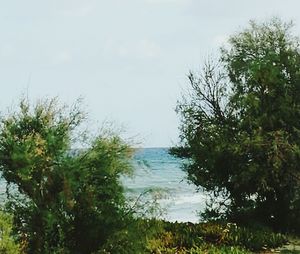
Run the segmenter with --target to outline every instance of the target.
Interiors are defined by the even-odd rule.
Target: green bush
[[[123,231],[131,221],[131,212],[127,207],[120,179],[121,175],[131,171],[130,159],[132,154],[132,149],[117,134],[110,132],[100,134],[93,137],[87,137],[85,133],[81,134],[81,124],[86,117],[76,105],[70,109],[64,106],[59,106],[56,100],[42,101],[33,106],[23,99],[20,104],[19,109],[1,119],[0,134],[0,169],[3,177],[12,188],[8,188],[7,195],[7,209],[13,214],[15,231],[25,237],[26,247],[26,252],[38,254],[57,253],[88,254],[98,250],[113,236]],[[74,146],[83,145],[84,149],[74,150]]]
[[[21,246],[15,242],[15,240],[12,235],[12,217],[9,215],[5,213],[0,211],[0,253],[3,254],[16,254],[21,253]]]
[[[269,249],[276,248],[283,245],[287,242],[287,238],[283,235],[279,233],[275,233],[267,229],[254,229],[241,227],[237,227],[231,224],[228,228],[228,234],[226,238],[226,242],[230,245],[235,245],[242,246],[245,248],[255,251],[261,250],[265,248]]]
[[[125,229],[116,233],[117,234],[112,235],[97,253],[98,254],[112,254],[116,253],[121,254],[133,254],[148,253],[148,250],[152,250],[160,248],[162,245],[155,238],[158,234],[163,232],[162,223],[154,219],[149,220],[137,218],[131,221],[127,224]]]
[[[166,250],[171,251],[175,249],[177,251],[188,251],[186,250],[194,251],[193,253],[209,250],[212,251],[206,253],[224,253],[222,252],[217,252],[222,250],[226,253],[243,253],[244,249],[251,251],[258,251],[266,249],[272,249],[281,246],[287,242],[285,235],[274,233],[265,228],[255,229],[239,227],[234,224],[226,223],[198,223],[200,224],[163,222],[163,230],[161,230],[152,238],[148,242],[148,249],[150,253],[165,253]],[[230,250],[234,251],[236,252],[230,252]]]
[[[250,252],[241,248],[237,247],[220,246],[209,245],[205,246],[192,248],[189,252],[186,253],[193,254],[250,254]]]

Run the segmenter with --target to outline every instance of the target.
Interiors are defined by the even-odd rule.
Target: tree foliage
[[[228,219],[242,222],[253,221],[266,224],[278,229],[299,229],[300,223],[300,120],[300,56],[299,39],[291,34],[292,24],[282,22],[279,18],[274,18],[269,21],[261,23],[251,21],[249,27],[231,37],[227,48],[221,49],[221,56],[216,65],[211,60],[205,65],[202,72],[198,75],[190,72],[189,77],[191,88],[189,93],[178,103],[177,110],[181,117],[180,137],[181,143],[170,151],[177,156],[189,158],[185,166],[190,180],[213,194],[215,203],[219,200],[219,205],[215,204],[205,212],[210,217],[223,215]]]
[[[28,101],[22,99],[19,110],[4,117],[1,122],[0,137],[0,168],[3,178],[8,182],[7,193],[7,207],[14,217],[14,228],[25,245],[24,250],[28,253],[93,253],[102,247],[111,236],[126,226],[131,215],[127,209],[122,186],[119,179],[120,175],[131,172],[130,158],[132,151],[128,144],[121,140],[118,135],[112,133],[102,134],[93,138],[85,138],[78,130],[85,117],[76,103],[72,108],[60,106],[55,99],[38,102],[35,106],[31,106]],[[78,146],[81,139],[85,142],[84,149],[74,149],[74,145]]]

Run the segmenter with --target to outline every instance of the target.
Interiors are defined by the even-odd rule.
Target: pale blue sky
[[[217,52],[218,47],[225,42],[228,35],[244,27],[250,19],[263,19],[276,15],[286,20],[295,20],[295,34],[300,35],[300,0],[140,0],[47,0],[1,1],[0,10],[0,78],[1,94],[0,107],[2,111],[13,103],[22,93],[27,92],[30,98],[49,96],[59,96],[63,102],[70,103],[80,96],[84,97],[91,119],[98,123],[108,119],[126,125],[128,136],[137,135],[143,146],[168,146],[177,141],[178,131],[178,118],[174,111],[177,100],[187,84],[186,75],[189,70],[197,70],[208,55]]]

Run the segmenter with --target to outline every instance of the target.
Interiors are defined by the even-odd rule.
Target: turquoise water
[[[203,192],[197,192],[196,188],[193,184],[189,184],[186,179],[186,173],[181,170],[182,161],[168,154],[168,148],[145,148],[137,151],[134,157],[135,172],[133,176],[122,179],[128,196],[137,198],[142,193],[150,189],[157,190],[158,196],[158,203],[164,212],[161,217],[170,221],[186,221],[195,222],[199,220],[198,212],[203,210],[205,205],[206,197]]]

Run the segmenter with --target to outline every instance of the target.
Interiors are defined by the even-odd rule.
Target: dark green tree
[[[124,229],[132,217],[127,208],[119,176],[131,172],[130,159],[133,150],[115,134],[108,132],[92,138],[88,138],[79,129],[86,116],[78,109],[78,104],[70,108],[58,106],[57,99],[38,102],[35,106],[31,106],[25,99],[20,104],[19,110],[2,118],[0,132],[0,170],[8,185],[7,190],[7,206],[14,218],[14,228],[20,237],[26,253],[91,253],[97,251],[115,234]],[[84,149],[73,149],[81,145],[83,145]]]
[[[217,64],[208,61],[199,75],[189,74],[191,88],[188,94],[178,103],[177,110],[181,117],[180,137],[181,142],[178,146],[171,149],[172,154],[189,159],[185,166],[190,180],[197,185],[212,193],[214,203],[204,213],[209,217],[217,217],[224,216],[229,219],[239,222],[251,222],[255,221],[282,230],[300,229],[300,89],[300,56],[299,39],[291,34],[292,24],[283,22],[276,17],[267,22],[259,23],[251,21],[248,28],[230,37],[228,47],[221,49],[221,56]]]

